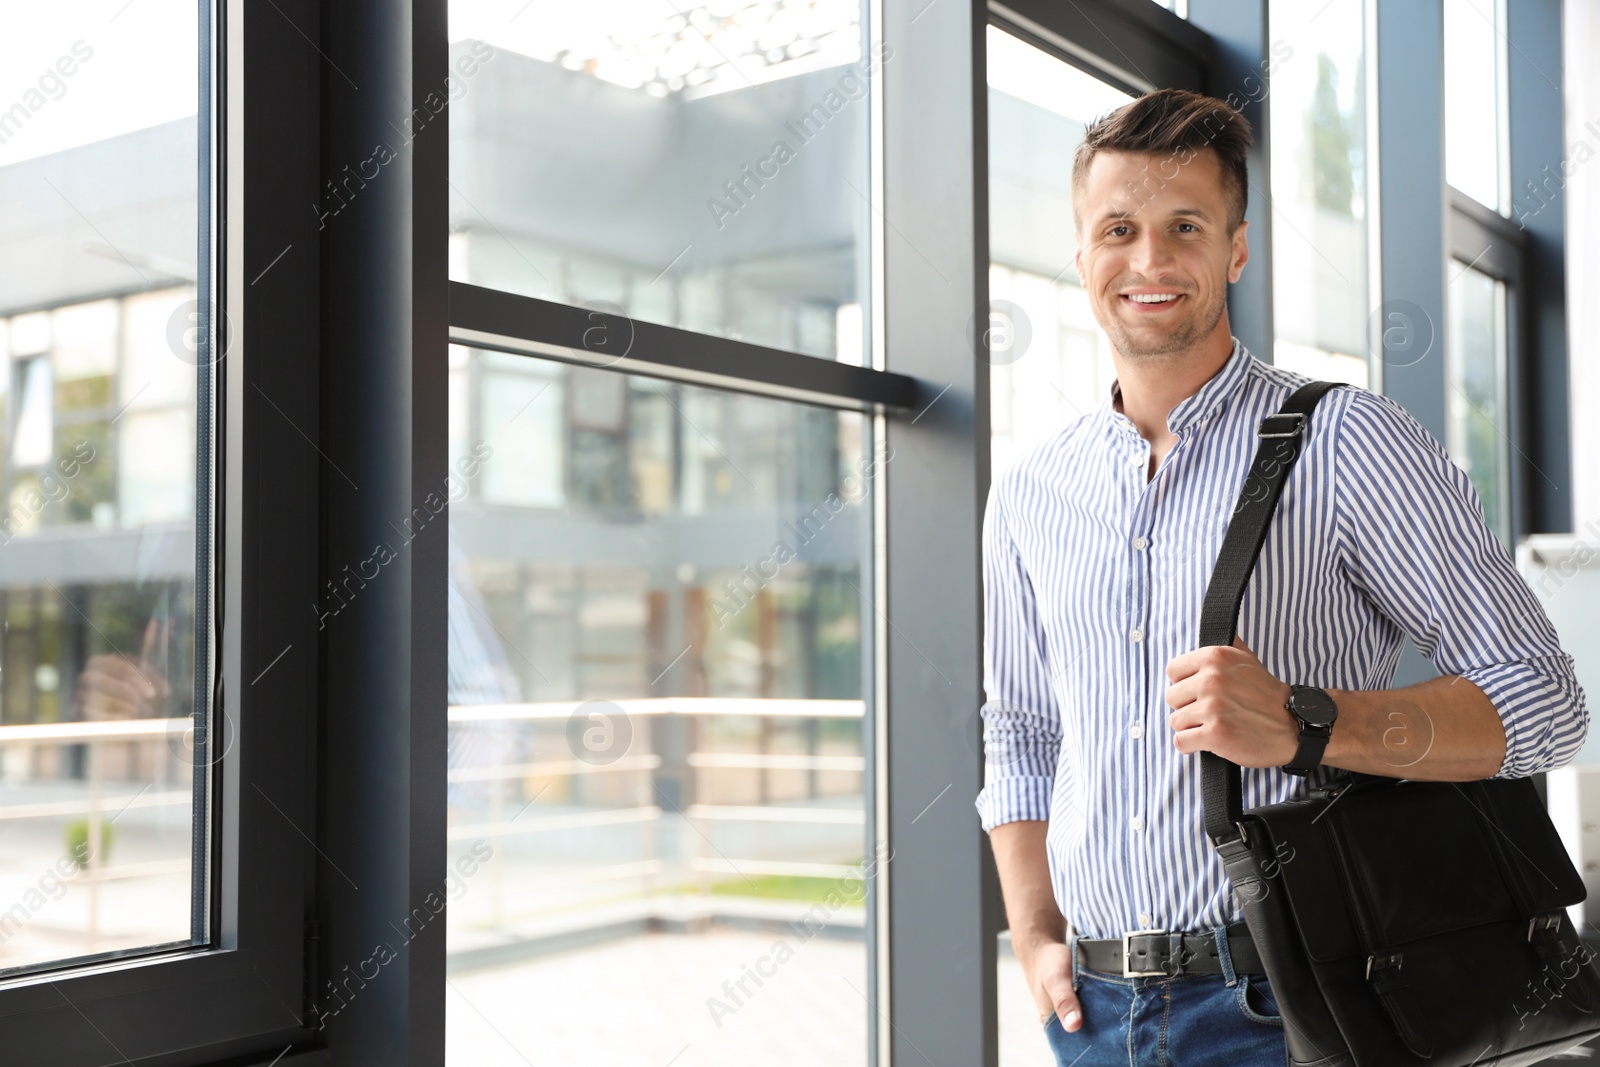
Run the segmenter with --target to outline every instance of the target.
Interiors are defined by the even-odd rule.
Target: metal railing
[[[596,862],[563,870],[559,875],[539,877],[539,887],[637,880],[638,896],[646,903],[674,885],[695,884],[701,897],[710,901],[715,876],[777,876],[841,879],[859,871],[849,865],[767,855],[729,855],[712,844],[712,828],[737,824],[812,826],[864,826],[864,805],[852,808],[808,807],[790,803],[717,803],[691,799],[679,809],[656,802],[587,811],[541,813],[528,808],[538,799],[507,801],[499,788],[490,790],[487,820],[455,823],[448,832],[452,841],[491,839],[497,846],[491,869],[488,924],[498,925],[505,920],[506,871],[499,843],[510,837],[629,824],[645,826],[673,816],[681,816],[695,851],[685,862],[674,864],[655,852],[655,834],[642,834],[641,853],[631,862]],[[862,700],[832,700],[668,697],[606,701],[636,723],[658,716],[861,720],[865,707]],[[593,764],[577,758],[451,769],[448,779],[456,783],[659,772],[664,765],[661,755],[647,750],[649,730],[634,729],[628,751],[610,763]],[[717,776],[736,771],[866,772],[863,755],[706,751],[696,749],[682,759],[697,783],[685,795],[692,798],[712,792],[702,786]],[[566,721],[582,704],[573,700],[534,703],[454,706],[449,711],[451,725]]]
[[[193,724],[190,718],[168,718],[9,725],[0,726],[0,765],[9,771],[33,761],[33,751],[41,747],[82,745],[87,748],[83,795],[66,799],[0,805],[0,823],[84,815],[87,829],[81,857],[71,857],[72,848],[63,852],[82,868],[72,881],[85,883],[87,918],[83,932],[86,954],[101,949],[102,887],[112,881],[191,872],[191,857],[111,864],[101,846],[108,826],[128,810],[193,804],[192,788],[152,791],[160,784],[169,783],[175,757],[171,743],[186,736]],[[106,746],[120,743],[142,744],[153,749],[155,769],[151,782],[131,796],[107,797]],[[1,923],[11,911],[0,911]],[[58,776],[48,780],[73,782]]]

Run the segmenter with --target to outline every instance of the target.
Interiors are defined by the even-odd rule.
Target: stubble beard
[[[1190,349],[1211,335],[1225,311],[1226,305],[1225,291],[1218,290],[1210,305],[1197,310],[1164,335],[1135,335],[1115,313],[1108,314],[1105,329],[1117,351],[1130,361],[1157,363],[1170,362],[1172,356]]]

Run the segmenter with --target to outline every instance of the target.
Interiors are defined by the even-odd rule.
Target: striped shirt
[[[1204,834],[1200,756],[1176,751],[1165,698],[1167,663],[1196,646],[1204,592],[1241,485],[1257,446],[1256,428],[1307,376],[1262,363],[1235,340],[1230,358],[1214,376],[1170,411],[1166,424],[1178,440],[1147,481],[1150,445],[1108,398],[1025,455],[991,487],[983,524],[985,784],[975,802],[985,832],[1008,820],[1048,820],[1047,851],[1057,904],[1080,936],[1095,938],[1146,928],[1193,931],[1244,920],[1219,859]],[[1389,688],[1407,635],[1442,674],[1459,674],[1478,685],[1497,708],[1508,736],[1506,757],[1495,777],[1522,777],[1571,762],[1587,737],[1588,711],[1573,668],[1546,615],[1485,520],[1474,486],[1437,441],[1396,402],[1363,388],[1342,385],[1326,394],[1313,415],[1240,610],[1238,633],[1276,679],[1348,691]],[[1303,779],[1276,767],[1242,769],[1244,809],[1301,796],[1335,772],[1325,764]],[[1396,763],[1406,763],[1405,738],[1396,738]],[[1419,759],[1429,739],[1411,741]]]

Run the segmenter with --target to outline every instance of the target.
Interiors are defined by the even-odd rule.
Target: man
[[[1285,1064],[1284,1024],[1221,863],[1204,834],[1199,751],[1209,750],[1242,766],[1245,809],[1302,795],[1340,768],[1423,781],[1521,777],[1570,762],[1587,736],[1588,712],[1569,656],[1485,519],[1475,490],[1439,444],[1395,402],[1356,386],[1332,389],[1314,412],[1239,615],[1234,646],[1195,648],[1203,593],[1266,416],[1306,377],[1259,362],[1231,336],[1225,292],[1246,267],[1247,120],[1222,102],[1183,90],[1146,94],[1089,126],[1072,177],[1080,281],[1111,344],[1117,377],[1105,402],[1026,455],[992,487],[984,523],[986,785],[975,802],[998,864],[1014,946],[1060,1064]],[[1400,690],[1387,690],[1407,634],[1444,676]],[[1146,961],[1125,967],[1122,937],[1132,930],[1162,933],[1132,940]],[[1329,703],[1337,710],[1324,751],[1314,742]]]

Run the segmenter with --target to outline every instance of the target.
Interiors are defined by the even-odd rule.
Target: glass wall
[[[1504,22],[1503,0],[1444,0],[1443,11],[1445,89],[1444,93],[1446,182],[1494,211],[1505,211],[1509,192],[1503,173],[1504,160],[1506,64],[1503,30]]]
[[[987,29],[989,136],[990,279],[991,477],[998,477],[1021,454],[1104,401],[1115,376],[1109,342],[1097,324],[1073,266],[1077,248],[1071,202],[1071,160],[1088,122],[1132,99],[1127,94],[992,25]],[[976,329],[968,341],[977,347]]]
[[[1382,352],[1372,341],[1381,334],[1370,286],[1367,56],[1364,0],[1332,0],[1325,4],[1306,4],[1293,0],[1271,0],[1269,5],[1270,49],[1276,61],[1270,83],[1270,138],[1274,363],[1324,380],[1369,386],[1368,354]]]
[[[624,0],[572,4],[546,0],[507,5],[488,0],[451,0],[452,73],[442,92],[450,99],[452,279],[860,365],[868,273],[867,81],[894,49],[869,50],[855,0],[761,0],[755,3],[645,4]]]
[[[1505,284],[1459,261],[1451,261],[1452,279],[1447,289],[1448,325],[1445,338],[1447,431],[1445,444],[1452,457],[1468,474],[1483,503],[1487,523],[1511,549],[1509,489],[1509,443],[1505,372],[1508,363],[1506,318],[1507,290]]]
[[[449,912],[449,1056],[452,1064],[516,1064],[528,1059],[658,1067],[668,1061],[866,1063],[867,1031],[864,875],[885,859],[865,845],[865,627],[870,624],[870,491],[891,455],[872,446],[863,416],[460,347],[453,350],[450,644],[450,831],[454,893]]]
[[[0,972],[190,940],[192,896],[196,664],[196,529],[197,380],[208,379],[196,297],[198,9],[193,3],[143,0],[137,4],[35,5],[9,13],[0,66],[12,75],[0,122],[0,591]]]

